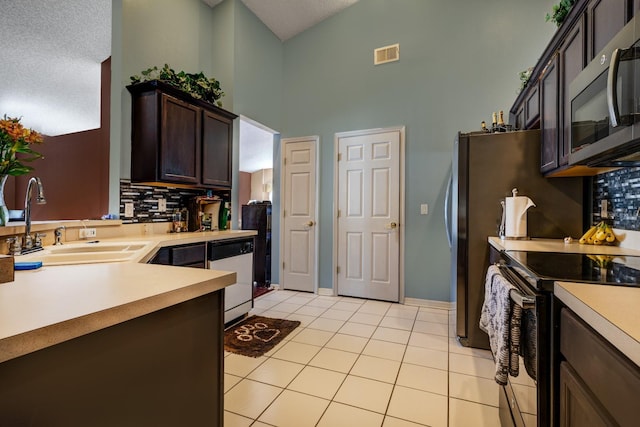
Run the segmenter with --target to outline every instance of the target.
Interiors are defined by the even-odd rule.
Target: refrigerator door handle
[[[446,192],[445,196],[444,209],[444,215],[445,225],[449,247],[452,248],[452,240],[451,219],[451,212],[452,210],[450,206],[451,202],[451,196],[453,176],[453,171],[451,171],[448,180]]]

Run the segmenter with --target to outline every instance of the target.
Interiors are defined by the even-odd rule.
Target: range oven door
[[[502,426],[548,426],[551,419],[551,381],[550,376],[551,366],[549,362],[552,337],[548,334],[551,314],[550,305],[550,294],[534,290],[527,283],[514,269],[503,265],[499,269],[507,279],[517,288],[517,292],[511,290],[511,297],[516,304],[523,306],[522,338],[520,343],[521,347],[528,346],[528,350],[520,353],[526,353],[526,362],[524,357],[520,357],[520,364],[519,375],[515,377],[509,376],[508,383],[500,389],[499,411]],[[525,368],[528,363],[530,369]],[[530,370],[533,376],[529,375]]]
[[[572,82],[569,89],[569,95],[571,100],[571,149],[569,164],[585,164],[589,166],[629,166],[640,164],[640,157],[637,153],[640,148],[639,135],[634,133],[633,124],[637,122],[640,109],[640,87],[638,74],[640,70],[640,41],[638,43],[640,19],[634,18],[619,33]]]

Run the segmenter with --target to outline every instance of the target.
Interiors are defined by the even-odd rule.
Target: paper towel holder
[[[526,231],[527,228],[526,213],[530,207],[536,207],[535,203],[528,197],[521,197],[521,199],[525,199],[525,205],[520,207],[520,209],[516,212],[513,211],[514,202],[510,204],[511,210],[508,206],[507,198],[514,201],[518,194],[517,188],[512,188],[512,197],[505,197],[505,199],[500,201],[502,208],[502,215],[501,224],[499,230],[499,237],[504,240],[531,240]],[[514,232],[514,225],[519,222],[519,229],[517,228]],[[510,209],[511,211],[509,217],[507,213]],[[524,234],[522,234],[522,227],[524,230]]]

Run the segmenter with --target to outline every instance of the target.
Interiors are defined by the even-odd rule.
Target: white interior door
[[[317,226],[316,222],[317,214],[317,190],[316,186],[317,154],[318,137],[309,137],[297,139],[283,139],[283,182],[282,255],[283,262],[282,266],[281,283],[284,289],[314,292],[317,286]]]
[[[338,135],[338,162],[337,189],[338,195],[337,248],[337,294],[342,295],[398,302],[400,297],[400,241],[401,235],[399,231],[401,215],[401,128],[351,135]]]

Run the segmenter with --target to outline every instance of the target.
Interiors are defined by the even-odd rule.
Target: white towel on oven
[[[512,343],[517,349],[519,345],[520,317],[517,309],[515,318],[513,315],[513,303],[509,295],[511,290],[517,289],[501,274],[498,267],[491,265],[488,270],[485,280],[485,298],[483,303],[479,325],[481,329],[489,335],[490,344],[496,366],[495,379],[498,384],[505,385],[509,374],[517,377],[519,368],[518,351],[512,359]]]

